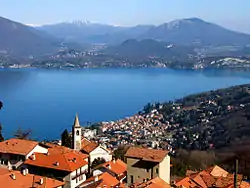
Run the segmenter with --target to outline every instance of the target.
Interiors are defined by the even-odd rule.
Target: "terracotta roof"
[[[88,156],[88,155],[77,152],[73,150],[58,146],[59,147],[49,148],[48,154],[35,153],[35,160],[32,159],[32,156],[28,159],[25,162],[25,164],[42,167],[71,172],[79,168],[88,164],[87,160]]]
[[[91,143],[81,148],[81,150],[89,154],[90,153],[94,150],[100,145],[96,144],[98,143],[92,142]]]
[[[118,186],[119,185],[120,188],[121,186],[119,184],[121,183],[115,178],[108,173],[106,172],[102,174],[97,176],[98,178],[97,180],[95,176],[91,177],[84,182],[79,186],[77,187],[82,188],[101,188],[105,187],[109,188],[114,186]]]
[[[228,177],[226,176],[230,173],[228,172],[222,168],[216,165],[211,169],[209,169],[211,175],[217,177]]]
[[[141,159],[145,161],[157,162],[161,162],[168,154],[168,151],[166,150],[162,150],[150,149],[135,147],[130,147],[127,151],[125,155],[125,157],[137,158]]]
[[[207,188],[211,187],[224,188],[228,188],[233,184],[234,180],[234,175],[229,173],[225,170],[222,168],[218,166],[214,166],[207,169],[197,173],[193,173],[187,177],[179,181],[175,184],[178,187],[193,188],[195,184],[199,186],[197,187]],[[238,182],[241,182],[242,180],[242,175],[239,174],[238,177]]]
[[[89,154],[98,147],[100,147],[98,146],[100,145],[95,142],[93,142],[85,138],[83,138],[81,142],[81,148],[82,146],[81,150],[86,153]],[[108,152],[110,152],[110,151],[100,146],[102,148]]]
[[[46,143],[46,146],[49,147],[48,150],[49,153],[52,154],[62,154],[66,153],[71,152],[82,154],[83,153],[81,152],[79,152],[77,151],[64,146],[62,146],[55,144],[50,143]],[[84,155],[88,156],[85,154],[82,155]]]
[[[24,140],[18,139],[12,138],[14,139],[5,140],[7,141],[0,142],[0,153],[5,153],[21,155],[26,155],[32,151],[38,144],[38,142],[28,140]]]
[[[171,186],[163,180],[161,178],[157,177],[155,178],[150,180],[146,182],[144,182],[140,184],[137,184],[133,187],[140,188],[171,188]]]
[[[124,162],[119,159],[117,160],[110,161],[99,165],[94,169],[97,169],[101,167],[103,167],[107,169],[108,169],[113,172],[117,175],[119,175],[125,173],[127,170],[127,166]]]
[[[23,175],[21,172],[17,171],[13,171],[11,172],[9,171],[3,174],[1,172],[0,177],[0,187],[3,188],[31,188],[29,187],[36,188],[56,188],[64,185],[65,183],[60,181],[45,177],[39,176],[34,175],[30,174]],[[12,178],[12,174],[14,174],[15,178],[15,179]],[[42,178],[43,183],[41,185],[40,182]]]
[[[189,188],[193,188],[197,187],[197,184],[188,177],[185,177],[185,178],[175,183],[176,186],[179,187],[184,186],[182,187]]]

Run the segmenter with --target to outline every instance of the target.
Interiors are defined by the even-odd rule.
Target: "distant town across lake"
[[[250,82],[250,76],[249,72],[241,72],[226,70],[207,70],[203,71],[185,70],[157,69],[88,69],[72,71],[54,70],[24,69],[0,69],[0,100],[4,102],[4,107],[0,114],[0,121],[3,125],[3,131],[6,138],[12,137],[15,131],[20,127],[24,129],[32,129],[32,138],[42,140],[46,139],[50,140],[59,138],[61,133],[65,128],[70,129],[73,123],[75,114],[78,113],[81,125],[85,125],[89,122],[95,123],[95,122],[116,120],[133,115],[142,109],[147,103],[160,102],[181,98],[187,95],[240,84],[245,84]]]

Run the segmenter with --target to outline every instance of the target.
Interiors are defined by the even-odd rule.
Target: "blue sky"
[[[34,24],[38,25],[55,23],[64,21],[77,20],[86,20],[96,22],[119,25],[154,24],[159,24],[181,18],[198,17],[224,26],[236,30],[244,31],[250,32],[250,0],[1,0],[0,15],[1,16],[27,24]]]

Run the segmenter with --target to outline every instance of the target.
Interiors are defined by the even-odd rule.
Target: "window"
[[[156,174],[160,173],[159,172],[159,169],[157,167],[156,169]]]
[[[132,174],[130,177],[131,181],[131,185],[132,184],[134,183],[134,179]]]
[[[76,183],[78,183],[78,177],[76,177]]]
[[[79,136],[79,130],[77,130],[76,133],[77,136]]]

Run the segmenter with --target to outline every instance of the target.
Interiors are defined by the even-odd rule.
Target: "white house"
[[[2,142],[0,142],[0,166],[17,169],[18,168],[22,165],[24,161],[30,157],[34,152],[39,153],[47,153],[48,151],[49,150],[45,147],[44,147],[37,142],[34,141],[17,139],[13,138]]]
[[[86,180],[86,175],[88,172],[88,155],[73,150],[62,146],[56,146],[56,145],[48,149],[48,154],[35,153],[29,157],[25,162],[26,168],[28,168],[31,173],[43,176],[52,177],[65,182],[64,188],[75,188]]]
[[[94,142],[92,142],[84,138],[81,143],[82,144],[81,149],[82,152],[89,155],[89,160],[91,165],[92,163],[95,159],[99,159],[103,158],[107,162],[112,160],[112,155],[110,151],[101,146]]]

